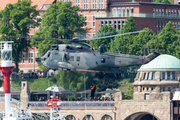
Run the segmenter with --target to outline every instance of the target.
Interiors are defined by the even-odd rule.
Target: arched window
[[[85,120],[94,120],[94,119],[91,115],[87,115],[82,119]]]
[[[111,116],[107,115],[103,116],[101,120],[113,120]]]
[[[76,120],[76,118],[72,115],[68,115],[67,117],[66,115],[66,120]]]

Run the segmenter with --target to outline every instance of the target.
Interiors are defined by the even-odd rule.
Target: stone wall
[[[122,100],[124,99],[117,101],[115,100],[116,118],[116,120],[134,120],[137,116],[145,114],[149,114],[156,117],[159,120],[170,120],[170,93],[165,93],[160,97],[163,99],[159,100]],[[119,92],[118,95],[116,96],[119,96]]]

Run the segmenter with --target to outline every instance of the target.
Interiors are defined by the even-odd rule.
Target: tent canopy
[[[65,89],[57,85],[53,85],[53,86],[47,88],[45,91],[51,91],[56,92],[65,91]]]
[[[111,93],[115,93],[120,91],[112,90],[107,90],[105,91],[99,92],[99,94]]]
[[[60,91],[59,94],[76,94],[77,92],[69,90],[64,90],[66,91]]]

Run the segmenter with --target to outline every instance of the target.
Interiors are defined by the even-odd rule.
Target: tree
[[[175,55],[175,50],[174,52],[176,45],[175,47],[175,43],[174,46],[172,46],[174,42],[176,42],[178,38],[177,34],[176,36],[177,31],[178,30],[174,29],[174,25],[172,25],[170,21],[166,24],[166,26],[162,29],[161,33],[158,34],[158,41],[162,46],[164,50],[163,51],[168,54]],[[161,51],[160,49],[159,51]]]
[[[133,35],[126,35],[116,36],[113,42],[113,39],[111,42],[111,50],[109,51],[114,52],[129,53],[129,47],[132,43],[133,44],[134,39],[133,39],[136,34],[131,34]],[[137,31],[135,21],[134,22],[133,18],[129,17],[125,22],[125,24],[118,33],[119,34],[131,32]]]
[[[172,4],[174,3],[174,0],[153,0],[153,2],[159,3]]]
[[[90,87],[94,82],[92,74],[90,72],[86,72],[72,71],[63,70],[59,70],[57,74],[55,76],[57,79],[57,84],[63,87],[63,88],[76,91],[80,91],[84,90],[84,80],[85,80],[86,86],[85,84],[86,88],[86,89],[90,89]],[[84,79],[84,75],[85,75],[85,79]]]
[[[36,11],[36,6],[31,6],[31,0],[18,0],[18,2],[14,4],[8,4],[5,8],[4,10],[0,11],[0,22],[1,24],[0,29],[1,39],[5,40],[6,41],[14,41],[13,46],[12,57],[15,62],[16,68],[16,72],[18,72],[18,68],[19,68],[18,64],[20,61],[22,56],[22,52],[27,52],[27,51],[30,46],[30,41],[25,38],[21,38],[11,37],[9,36],[27,36],[29,33],[30,28],[28,27],[30,24],[36,26],[37,24],[34,20],[39,13],[40,12]]]
[[[110,49],[110,43],[112,38],[106,38],[104,39],[99,39],[90,41],[90,45],[94,48],[94,46],[96,50],[97,50],[99,46],[103,46],[105,51],[109,51]],[[109,25],[110,26],[104,25],[98,30],[97,35],[96,37],[100,37],[113,35],[116,34],[116,29],[113,27]]]
[[[41,27],[40,27],[38,32],[36,32],[34,37],[56,38],[70,39],[74,36],[74,33],[86,32],[86,29],[81,28],[86,24],[85,19],[83,16],[78,14],[78,11],[81,9],[77,6],[72,6],[71,2],[64,2],[60,1],[55,4],[51,4],[49,8],[47,9],[45,14],[42,15],[42,22]],[[62,43],[62,42],[50,40],[32,40],[31,43],[31,45],[37,44],[38,46],[38,50],[39,56],[43,56],[50,48],[51,45],[54,44],[58,44]],[[38,65],[42,70],[43,68],[42,66],[39,62]]]
[[[135,36],[134,35],[134,40],[133,44],[129,47],[129,54],[138,55],[140,55],[141,56],[145,54],[144,52],[146,52],[148,48],[149,47],[153,45],[151,44],[156,44],[157,38],[156,34],[154,33],[153,32],[153,31],[148,28],[146,28],[142,29],[146,32],[142,32]]]

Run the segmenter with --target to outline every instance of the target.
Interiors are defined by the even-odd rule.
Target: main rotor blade
[[[94,40],[98,39],[109,38],[117,36],[125,35],[137,33],[141,32],[145,32],[145,30],[140,30],[142,31],[137,31],[133,32],[125,33],[113,35],[101,37],[89,39],[81,39],[82,41],[86,40],[84,41],[89,40]]]
[[[52,38],[48,38],[34,37],[30,38],[29,36],[10,36],[13,37],[18,37],[23,38],[34,39],[47,40],[51,40],[64,41],[74,41],[71,39],[62,39]]]

